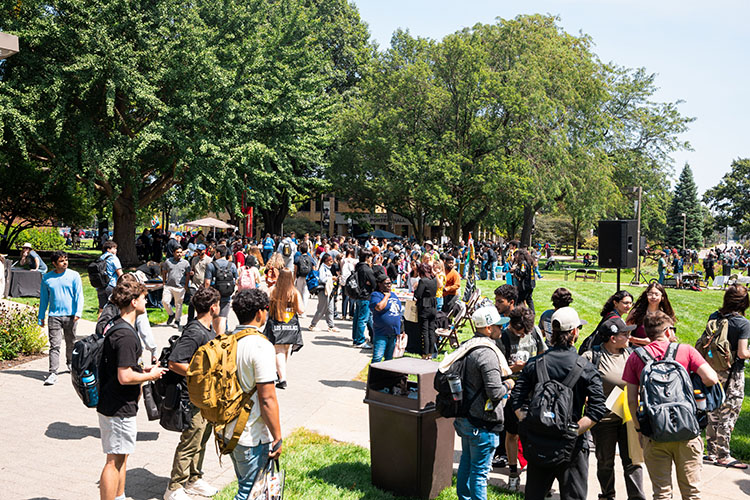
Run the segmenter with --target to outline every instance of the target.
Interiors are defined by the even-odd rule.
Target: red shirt
[[[241,251],[237,251],[234,256],[235,258],[236,267],[239,269],[241,267],[245,265],[245,256],[243,252]]]
[[[694,347],[686,344],[680,344],[676,354],[676,361],[683,365],[689,373],[695,373],[706,361]],[[625,382],[636,385],[640,385],[640,376],[645,365],[637,355],[634,353],[629,356],[625,366],[622,378]],[[657,360],[662,359],[670,343],[667,339],[663,341],[655,341],[643,347]]]

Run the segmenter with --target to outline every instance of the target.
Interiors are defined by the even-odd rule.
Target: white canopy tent
[[[198,227],[206,227],[213,228],[214,238],[216,228],[222,229],[226,229],[235,228],[235,226],[224,222],[218,219],[210,217],[200,219],[188,222],[184,224],[185,226]]]

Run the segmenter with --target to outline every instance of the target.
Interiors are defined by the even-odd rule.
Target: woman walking
[[[647,337],[643,323],[645,317],[648,312],[653,312],[660,311],[666,313],[675,323],[676,319],[674,311],[669,301],[665,288],[660,283],[651,283],[636,301],[627,318],[627,325],[636,325],[638,328],[631,334],[630,344],[635,347],[648,345],[651,341]]]
[[[287,385],[286,371],[287,361],[290,353],[299,350],[303,344],[298,315],[304,312],[301,296],[294,286],[294,275],[291,270],[284,268],[279,271],[278,279],[270,294],[269,314],[264,334],[274,345],[276,356],[276,362],[278,381],[275,386],[280,389],[286,389]]]
[[[435,332],[436,328],[435,321],[437,313],[437,304],[436,295],[438,283],[429,264],[419,264],[417,268],[419,276],[419,280],[414,294],[414,298],[417,303],[418,322],[422,341],[422,358],[427,359],[435,357],[436,353],[436,336]]]
[[[318,292],[318,306],[310,326],[310,331],[317,331],[316,325],[320,320],[325,318],[329,332],[339,332],[340,330],[336,328],[333,319],[334,315],[332,295],[334,287],[331,267],[333,260],[331,255],[327,253],[321,257],[321,261],[318,269],[319,275],[319,282],[324,288]]]

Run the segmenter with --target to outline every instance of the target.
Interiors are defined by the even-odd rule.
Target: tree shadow
[[[735,481],[741,491],[746,495],[750,495],[750,480],[744,479],[736,481]]]
[[[371,470],[369,465],[361,462],[344,462],[326,466],[310,472],[310,476],[317,478],[326,483],[334,485],[344,489],[359,491],[363,493],[371,493],[374,488],[371,483]]]
[[[329,387],[339,388],[340,387],[348,387],[356,389],[363,390],[366,388],[366,383],[361,381],[351,380],[353,381],[329,380],[320,380],[320,383]]]
[[[88,437],[93,437],[99,439],[101,436],[99,427],[91,427],[83,425],[78,426],[70,424],[66,422],[54,422],[50,424],[45,432],[45,436],[50,438],[62,440],[79,440]],[[137,432],[136,441],[153,441],[158,440],[159,432],[145,431],[147,432]]]
[[[349,341],[341,340],[336,341],[318,340],[312,340],[311,343],[316,345],[327,346],[331,346],[348,347],[352,345]]]
[[[127,470],[127,474],[125,486],[125,495],[135,500],[148,500],[154,498],[154,492],[161,492],[166,491],[169,483],[169,478],[156,475],[143,467]],[[161,499],[161,493],[156,497]]]
[[[0,372],[2,374],[19,375],[25,377],[40,380],[44,380],[50,372],[45,371],[35,370],[4,370]]]

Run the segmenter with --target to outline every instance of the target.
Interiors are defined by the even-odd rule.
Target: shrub
[[[6,360],[14,359],[22,354],[28,355],[40,353],[46,347],[47,341],[42,329],[37,325],[37,309],[21,306],[13,306],[0,303],[0,358]]]
[[[16,240],[14,245],[17,249],[21,249],[22,245],[27,242],[31,244],[35,250],[56,250],[65,249],[65,239],[59,233],[57,229],[53,228],[32,228],[23,231]]]
[[[581,247],[583,249],[598,250],[598,237],[596,236],[592,236],[590,237],[585,239]]]

